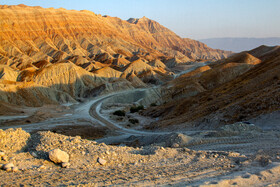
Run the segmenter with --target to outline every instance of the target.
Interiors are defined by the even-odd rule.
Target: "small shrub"
[[[118,110],[114,112],[113,115],[121,116],[125,116],[125,111],[121,110]]]
[[[133,113],[137,112],[144,109],[144,106],[142,105],[138,105],[140,106],[133,106],[130,108],[130,112]]]
[[[209,97],[208,96],[207,101],[210,101],[214,99],[210,97]]]
[[[276,74],[273,78],[275,80],[279,80],[279,78]]]
[[[133,124],[139,123],[139,120],[137,119],[129,119],[129,122]]]
[[[156,106],[158,105],[155,103],[151,103],[150,105],[151,107]]]

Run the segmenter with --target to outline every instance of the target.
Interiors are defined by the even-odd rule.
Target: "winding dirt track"
[[[103,125],[114,131],[119,132],[126,134],[133,135],[146,135],[161,134],[165,134],[168,132],[155,132],[141,131],[132,129],[128,129],[120,126],[117,124],[112,122],[101,115],[100,112],[101,106],[103,101],[112,97],[122,94],[123,93],[116,93],[105,97],[103,97],[94,101],[91,106],[89,110],[89,112],[90,116],[97,120]],[[139,89],[135,90],[136,91]]]
[[[233,151],[237,151],[247,154],[245,153],[255,152],[260,149],[268,150],[273,149],[279,149],[280,147],[279,143],[280,134],[276,132],[271,132],[267,131],[267,132],[260,133],[246,134],[236,136],[222,137],[214,137],[210,138],[204,137],[203,138],[199,137],[193,137],[194,139],[185,146],[192,149],[199,150],[216,150]],[[127,129],[111,121],[103,116],[100,112],[102,103],[107,99],[117,96],[125,92],[121,92],[119,93],[115,93],[92,101],[90,106],[89,111],[90,116],[99,121],[103,125],[116,132],[119,132],[126,135],[147,136],[164,134],[173,133],[171,132],[153,132],[143,131],[131,129]]]

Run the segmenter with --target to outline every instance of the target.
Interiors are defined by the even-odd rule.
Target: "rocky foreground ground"
[[[229,151],[203,151],[181,147],[174,148],[152,145],[136,148],[125,146],[112,146],[76,137],[65,136],[47,131],[30,134],[20,129],[9,129],[5,130],[0,130],[1,170],[0,169],[1,180],[0,184],[4,186],[24,185],[39,186],[37,185],[48,186],[80,185],[91,186],[140,186],[170,185],[179,186],[198,186],[202,185],[217,186],[248,186],[252,185],[257,186],[280,186],[280,164],[279,149],[275,150],[267,151],[260,150],[255,153],[249,154],[241,154],[237,152]],[[69,161],[66,165],[61,163],[55,164],[51,159],[49,153],[55,149],[59,149],[65,152],[69,155]],[[4,166],[9,163],[13,165],[11,169],[5,170]],[[181,135],[173,140],[176,142]]]

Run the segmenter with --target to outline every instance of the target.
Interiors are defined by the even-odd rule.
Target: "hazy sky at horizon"
[[[158,22],[173,31],[180,36],[196,39],[227,37],[280,37],[280,0],[80,0],[76,1],[72,0],[44,0],[40,1],[36,0],[2,0],[1,4],[13,5],[20,4],[25,4],[31,6],[41,6],[45,8],[52,7],[57,8],[61,7],[68,9],[82,10],[84,9],[92,11],[98,14],[113,16],[126,20],[131,17],[138,18],[145,16]]]

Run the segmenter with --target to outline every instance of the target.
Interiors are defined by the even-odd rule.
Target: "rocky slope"
[[[48,60],[53,62],[65,59],[74,55],[78,55],[87,58],[92,58],[96,55],[107,52],[111,55],[120,54],[127,56],[131,56],[134,54],[144,55],[147,59],[165,55],[170,56],[177,55],[181,57],[187,57],[190,59],[219,59],[227,56],[231,53],[219,50],[214,50],[199,42],[188,39],[182,39],[173,32],[154,21],[144,17],[140,19],[131,19],[127,21],[107,16],[103,17],[92,12],[88,11],[79,11],[60,9],[46,9],[38,7],[30,7],[22,5],[16,6],[7,6],[3,5],[1,8],[1,32],[0,36],[1,40],[1,53],[4,63],[20,69],[30,66],[30,63],[39,60]]]
[[[178,78],[167,84],[163,90],[163,99],[169,103],[158,107],[153,107],[144,113],[156,117],[160,117],[160,120],[146,128],[161,128],[176,125],[182,125],[186,127],[196,127],[211,128],[239,121],[249,120],[261,114],[264,114],[279,110],[280,102],[279,72],[280,68],[280,46],[272,47],[262,46],[253,50],[237,54],[227,59],[219,61],[209,66],[205,66],[194,71],[186,74]],[[180,98],[180,104],[177,103]]]
[[[279,137],[275,137],[276,132],[265,135],[273,137],[273,141],[270,140],[270,145],[262,147],[264,151],[254,152],[247,154],[243,154],[232,151],[207,151],[191,149],[185,147],[181,148],[174,148],[157,146],[153,145],[141,147],[113,146],[84,139],[78,136],[74,137],[66,136],[47,131],[30,134],[20,129],[8,129],[4,131],[0,129],[0,169],[1,179],[0,184],[4,186],[31,185],[62,186],[66,185],[85,186],[158,186],[164,185],[181,186],[227,186],[231,185],[246,186],[254,186],[258,185],[263,186],[271,185],[275,186],[279,186],[279,144],[274,142],[279,142]],[[182,134],[173,133],[169,135],[166,135],[162,141],[168,143],[173,143],[181,141],[188,136]],[[51,157],[53,150],[63,150],[64,154],[59,157]],[[55,164],[54,158],[58,158],[69,161],[67,165],[63,164]],[[259,148],[264,145],[255,140],[250,147]],[[270,146],[272,146],[276,150],[270,150]],[[241,147],[246,144],[234,145]],[[11,165],[10,169],[6,166]]]
[[[145,17],[138,19],[132,18],[127,21],[141,27],[140,28],[151,34],[156,41],[156,43],[153,41],[147,43],[150,47],[155,48],[165,54],[169,56],[173,56],[175,55],[182,58],[184,56],[184,60],[199,59],[218,59],[223,58],[229,55],[231,53],[220,50],[215,50],[211,49],[201,42],[189,39],[183,39],[181,38],[171,31],[158,23]],[[166,48],[170,48],[167,51]]]

